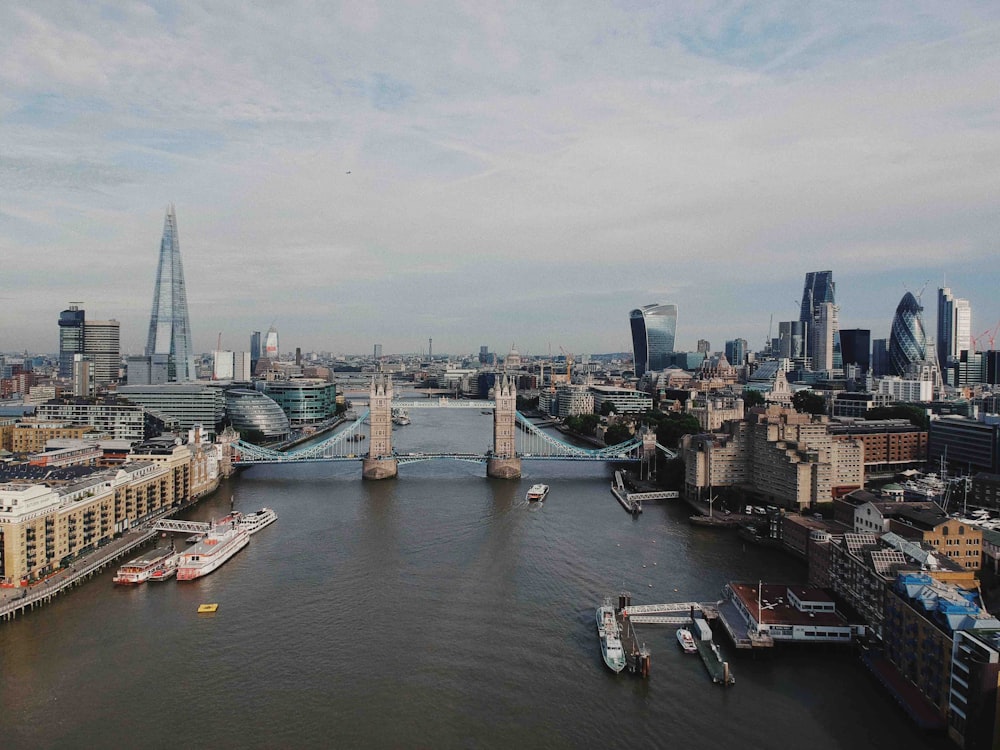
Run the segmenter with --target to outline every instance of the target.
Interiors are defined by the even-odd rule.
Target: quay
[[[9,621],[49,602],[61,593],[79,585],[98,574],[108,566],[158,537],[161,532],[159,526],[172,523],[192,523],[165,521],[168,517],[192,506],[218,489],[221,480],[217,479],[213,485],[193,497],[187,502],[175,507],[169,507],[137,524],[121,536],[75,560],[69,567],[58,570],[40,582],[27,587],[0,589],[0,621]]]

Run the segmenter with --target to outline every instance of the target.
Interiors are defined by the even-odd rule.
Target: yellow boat
[[[219,606],[218,603],[207,603],[199,605],[198,609],[198,613],[212,613],[216,612]]]

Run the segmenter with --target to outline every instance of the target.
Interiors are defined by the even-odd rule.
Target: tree
[[[598,415],[592,413],[572,416],[567,417],[565,421],[566,426],[570,429],[581,434],[588,435],[593,435],[596,427],[599,421]]]
[[[684,435],[700,433],[701,429],[698,419],[687,413],[673,413],[665,416],[656,427],[656,434],[657,442],[669,448],[676,448]]]
[[[791,399],[792,404],[798,413],[808,413],[814,415],[826,414],[826,400],[822,394],[807,389],[798,391],[794,393]]]
[[[632,436],[628,424],[619,422],[614,424],[609,425],[605,433],[605,442],[608,446],[615,445],[629,440]]]
[[[614,413],[614,404],[610,400],[606,400],[601,404],[600,415],[603,416],[608,416]]]
[[[865,418],[873,420],[878,419],[908,419],[913,425],[925,430],[929,428],[929,418],[924,408],[910,404],[897,404],[890,406],[873,408],[866,413]]]
[[[765,399],[762,392],[755,390],[744,390],[742,396],[745,408],[748,409],[759,406],[763,406],[765,403]]]

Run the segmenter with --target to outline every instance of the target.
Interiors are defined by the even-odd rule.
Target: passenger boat
[[[155,549],[143,555],[128,562],[121,566],[113,580],[116,585],[136,585],[146,582],[156,568],[172,557],[176,560],[176,552],[171,548],[164,547]]]
[[[249,543],[250,534],[239,525],[243,514],[234,512],[212,527],[201,541],[182,552],[177,571],[177,581],[193,580],[213,572]]]
[[[620,638],[620,631],[611,600],[606,598],[603,605],[597,609],[596,614],[597,631],[601,642],[602,655],[605,663],[616,674],[621,672],[626,667],[626,659]]]
[[[168,580],[176,574],[180,556],[180,552],[174,552],[174,554],[165,560],[152,571],[149,577],[149,582],[160,582]]]
[[[250,536],[277,520],[277,513],[272,509],[265,507],[256,512],[248,515],[243,515],[238,522],[239,527],[246,531]]]
[[[411,424],[411,421],[406,410],[399,408],[395,408],[391,410],[391,420],[395,425],[405,426]]]
[[[541,501],[545,500],[549,491],[549,486],[544,484],[534,484],[528,491],[525,498],[529,501]]]
[[[697,653],[697,647],[694,639],[690,631],[685,628],[681,628],[676,631],[677,640],[685,653]]]

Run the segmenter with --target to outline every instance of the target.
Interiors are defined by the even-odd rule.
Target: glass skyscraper
[[[889,345],[889,374],[900,376],[905,375],[911,363],[926,360],[926,338],[921,315],[923,308],[911,292],[907,292],[898,305],[891,326]]]
[[[58,323],[59,327],[59,377],[67,379],[72,378],[74,354],[84,353],[84,335],[85,311],[72,304],[68,309],[61,312]]]
[[[174,207],[170,205],[167,210],[159,257],[150,323],[145,353],[147,357],[157,354],[168,356],[168,376],[171,381],[190,381],[196,378],[185,286]]]
[[[677,306],[673,304],[660,305],[651,304],[630,311],[630,322],[636,375],[641,377],[645,372],[665,369],[668,365],[668,356],[674,351],[677,315]]]
[[[936,346],[940,369],[943,373],[948,367],[949,359],[960,359],[961,352],[971,350],[971,307],[968,300],[954,297],[947,286],[938,289],[937,334]]]

